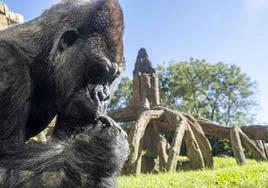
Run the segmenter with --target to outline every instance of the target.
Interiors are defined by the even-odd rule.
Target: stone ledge
[[[15,24],[18,23],[23,23],[24,21],[24,19],[22,15],[9,11],[9,10],[6,4],[2,3],[0,3],[0,14],[5,15],[6,18],[11,22]]]

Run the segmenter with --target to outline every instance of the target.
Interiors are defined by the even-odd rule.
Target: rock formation
[[[0,30],[5,29],[9,26],[16,24],[23,23],[24,21],[24,19],[22,15],[9,11],[7,5],[3,3],[0,3]]]

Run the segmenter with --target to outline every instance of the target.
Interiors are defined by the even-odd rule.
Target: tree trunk
[[[150,121],[145,131],[144,137],[143,140],[143,146],[142,144],[143,150],[146,150],[147,155],[152,156],[150,157],[156,158],[158,156],[158,152],[159,138],[159,134],[160,134],[157,128],[153,122],[154,121]]]
[[[199,169],[203,169],[205,166],[203,158],[202,153],[199,146],[194,134],[190,126],[188,124],[187,127],[185,134],[185,140],[187,151],[187,155],[190,160],[191,164],[191,169],[195,170]]]
[[[268,141],[268,126],[252,125],[250,126],[242,126],[241,129],[250,139],[255,140],[263,140]]]
[[[203,159],[204,159],[204,163],[206,167],[211,168],[213,167],[213,162],[212,149],[210,143],[204,133],[200,125],[192,116],[188,115],[187,116],[186,116],[190,122],[189,123],[189,124],[197,140],[199,146],[202,153]]]
[[[237,127],[232,127],[230,130],[230,137],[232,148],[237,164],[241,165],[245,164],[246,160],[245,162],[245,157],[241,142],[240,138],[240,134],[239,130],[241,130]]]
[[[173,122],[173,124],[177,124],[178,126],[174,134],[174,136],[172,142],[171,148],[169,149],[169,153],[168,160],[166,168],[169,171],[176,171],[177,163],[177,156],[180,152],[180,150],[182,142],[186,128],[186,124],[184,120],[180,120],[179,118],[176,118],[176,121]]]
[[[268,158],[268,148],[266,146],[264,141],[262,141],[263,143],[265,153],[267,160]]]
[[[140,87],[140,74],[135,74],[133,77],[133,100],[132,98],[133,102],[133,106],[134,104],[136,109],[137,108],[139,103],[141,100],[140,96],[140,92],[141,88]]]
[[[263,154],[265,154],[266,157],[265,147],[264,142],[261,140],[256,140],[256,145],[260,150]]]
[[[168,160],[167,147],[167,142],[165,138],[159,134],[159,147],[158,145],[159,151],[159,170],[165,170]]]
[[[142,151],[145,151],[146,153],[146,160],[143,159],[142,162],[142,172],[147,173],[158,172],[160,168],[159,166],[159,162],[155,163],[158,159],[157,158],[159,155],[159,146],[160,140],[159,136],[160,134],[158,130],[153,121],[150,121],[145,131],[145,133],[142,139],[143,141]]]
[[[140,96],[140,101],[136,104],[139,104],[138,111],[138,113],[140,113],[144,111],[145,110],[151,109],[150,108],[150,100],[149,100],[151,96],[150,95],[150,90],[151,86],[150,79],[149,75],[143,74],[140,77],[140,89],[141,89],[139,94]]]
[[[238,132],[239,130],[241,140],[244,146],[252,155],[254,159],[258,161],[262,161],[266,160],[266,157],[264,153],[262,153],[260,149],[250,140],[246,134],[242,132],[242,130],[238,128]]]
[[[205,134],[215,136],[222,138],[225,138],[230,139],[229,131],[230,127],[222,125],[219,125],[206,119],[205,119],[202,118],[197,120],[200,125],[205,133]],[[250,125],[252,126],[242,126],[240,127],[241,129],[250,139],[255,140],[264,140],[268,141],[268,126]]]
[[[201,126],[203,130],[206,135],[217,136],[215,137],[230,139],[230,127],[224,127],[207,120],[199,119],[197,121]]]
[[[130,172],[138,174],[140,174],[141,170],[141,151],[143,143],[143,137],[147,126],[151,120],[152,119],[156,119],[160,117],[164,112],[164,110],[149,110],[142,112],[139,118],[135,124],[131,129],[129,136],[130,152],[129,162]]]
[[[159,91],[158,79],[156,75],[157,74],[153,74],[151,78],[151,89],[152,87],[151,93],[152,97],[151,95],[152,107],[157,106],[160,104],[160,100]]]

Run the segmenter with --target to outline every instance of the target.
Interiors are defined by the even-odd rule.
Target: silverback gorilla
[[[121,8],[116,0],[64,0],[46,11],[39,17],[27,23],[9,28],[0,32],[0,167],[7,169],[4,187],[8,188],[19,187],[42,187],[39,180],[43,172],[52,170],[57,171],[63,170],[64,173],[60,187],[116,187],[115,177],[127,158],[128,148],[126,133],[110,118],[106,116],[106,109],[110,99],[110,88],[113,82],[118,76],[124,64],[122,39],[123,31],[123,17]],[[46,128],[56,114],[58,118],[50,144],[24,144],[29,138],[36,135]],[[31,176],[22,181],[18,174],[22,170],[29,170],[33,172]],[[86,182],[82,182],[81,174],[87,174]]]

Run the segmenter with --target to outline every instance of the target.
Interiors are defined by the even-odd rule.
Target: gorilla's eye
[[[62,36],[61,39],[60,43],[62,51],[63,50],[64,50],[70,46],[72,46],[78,38],[79,36],[79,31],[76,29],[70,29],[72,30],[65,31]]]

